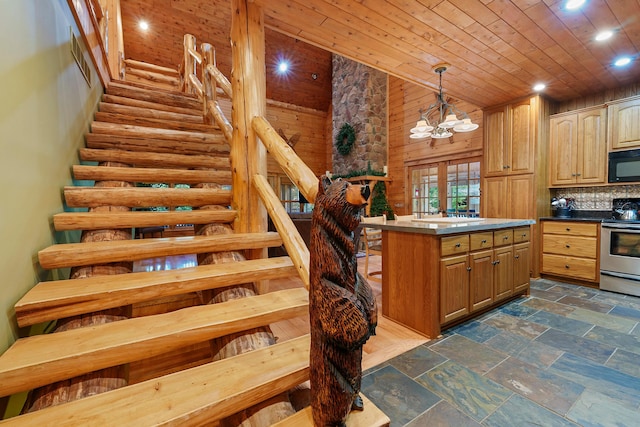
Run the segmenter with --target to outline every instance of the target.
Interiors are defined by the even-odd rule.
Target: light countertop
[[[530,219],[514,219],[492,218],[427,218],[425,219],[401,220],[387,220],[386,223],[362,223],[361,225],[370,228],[393,231],[435,235],[445,235],[458,233],[495,230],[499,229],[526,226],[533,224],[537,221]]]

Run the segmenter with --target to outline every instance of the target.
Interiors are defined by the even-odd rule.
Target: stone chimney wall
[[[333,54],[332,62],[333,66],[332,97],[333,117],[332,152],[332,173],[343,175],[356,170],[367,170],[369,163],[372,170],[383,171],[383,167],[387,164],[387,74],[341,56]],[[336,137],[345,123],[349,123],[355,130],[356,140],[350,153],[344,156],[338,152],[335,143]]]

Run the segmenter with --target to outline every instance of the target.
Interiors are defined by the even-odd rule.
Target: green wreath
[[[356,138],[354,129],[349,123],[345,123],[341,128],[336,138],[336,146],[339,153],[344,156],[348,155],[351,151]]]

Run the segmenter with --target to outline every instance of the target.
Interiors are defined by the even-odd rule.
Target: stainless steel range
[[[640,206],[640,198],[613,199],[613,207],[612,218],[602,221],[600,268],[600,289],[607,290],[631,295],[640,296],[640,221],[638,217],[638,206]]]

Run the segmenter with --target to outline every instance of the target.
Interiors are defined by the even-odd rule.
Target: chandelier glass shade
[[[437,139],[443,139],[451,137],[454,132],[470,132],[478,129],[479,125],[473,123],[467,114],[459,109],[453,104],[446,101],[443,94],[442,83],[442,75],[447,69],[448,65],[444,64],[440,64],[433,68],[435,73],[439,74],[439,91],[436,95],[436,102],[428,106],[426,110],[419,110],[420,116],[415,127],[410,130],[410,139],[424,139],[428,138]]]

